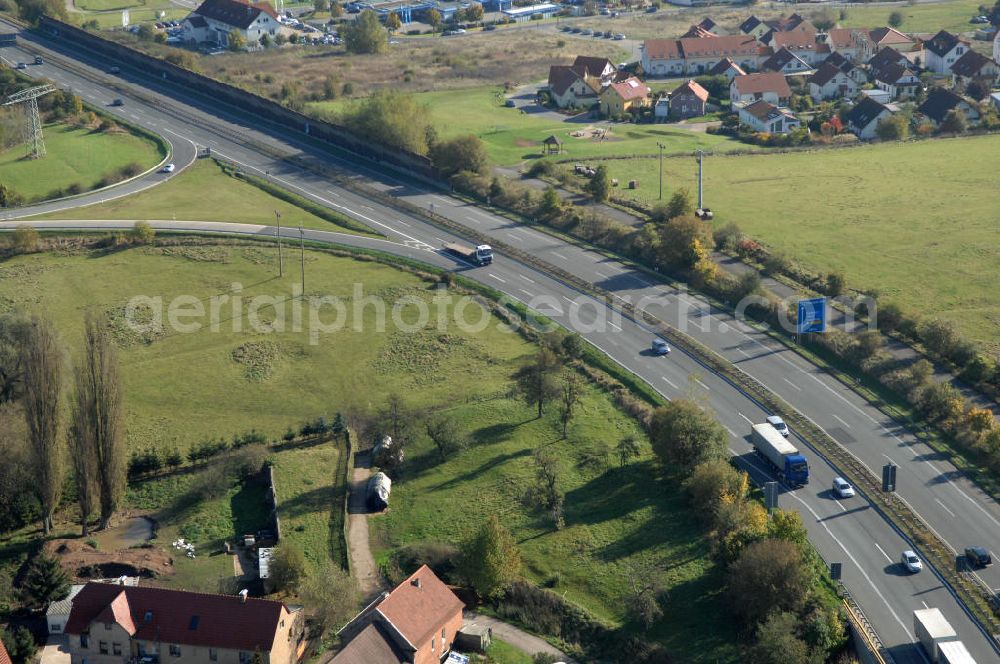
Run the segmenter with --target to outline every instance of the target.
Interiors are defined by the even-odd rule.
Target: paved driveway
[[[68,638],[64,635],[50,635],[46,643],[40,652],[39,664],[70,664],[70,654],[68,646]]]

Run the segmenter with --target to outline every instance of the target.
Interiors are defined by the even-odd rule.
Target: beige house
[[[650,89],[637,78],[633,76],[623,81],[610,84],[604,88],[600,94],[600,112],[607,116],[616,116],[650,106]]]
[[[65,632],[68,636],[72,664],[129,664],[133,662],[179,662],[201,664],[250,664],[258,653],[266,664],[294,664],[304,643],[301,611],[292,612],[283,602],[239,596],[231,596],[93,582],[88,584],[75,596]]]

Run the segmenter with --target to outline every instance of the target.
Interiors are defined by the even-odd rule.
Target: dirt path
[[[567,664],[576,664],[568,656],[542,639],[536,636],[493,617],[466,612],[463,617],[466,623],[474,623],[491,629],[493,637],[503,641],[529,655],[533,655],[537,653],[546,653],[554,656]]]
[[[373,599],[375,595],[387,588],[377,568],[370,547],[367,517],[366,492],[367,483],[370,476],[370,452],[362,452],[355,455],[355,464],[353,469],[348,508],[348,546],[352,572],[358,584],[365,602]]]

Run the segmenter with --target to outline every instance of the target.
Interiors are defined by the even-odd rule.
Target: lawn
[[[658,153],[657,142],[666,145],[665,153],[689,153],[699,149],[721,151],[747,148],[727,137],[710,135],[673,124],[616,124],[590,120],[566,122],[546,114],[540,117],[503,106],[500,88],[484,86],[454,91],[418,93],[415,98],[427,107],[430,118],[442,137],[473,133],[484,141],[491,160],[498,165],[511,165],[543,156],[542,141],[553,133],[563,141],[563,158],[584,159],[597,156],[651,155]],[[589,137],[577,138],[570,135],[574,131],[608,127],[612,128],[604,140]],[[332,110],[342,109],[344,102],[318,102],[310,106]]]
[[[64,124],[53,124],[43,128],[47,155],[40,160],[25,158],[25,146],[21,144],[0,153],[0,182],[22,195],[28,201],[48,199],[52,191],[65,189],[71,185],[78,185],[82,191],[92,190],[100,179],[129,164],[136,163],[144,171],[156,165],[162,157],[154,141],[126,132],[99,132],[84,128],[77,128]]]
[[[462,541],[493,513],[511,530],[519,544],[526,576],[615,625],[623,622],[622,605],[632,577],[654,575],[662,581],[670,596],[665,616],[651,634],[687,660],[705,662],[734,661],[737,655],[732,623],[723,610],[720,573],[709,558],[701,532],[677,485],[661,479],[647,443],[643,442],[644,456],[622,469],[601,449],[632,433],[645,442],[635,422],[618,411],[601,392],[588,387],[567,439],[561,439],[554,406],[541,421],[521,402],[502,395],[483,403],[453,405],[448,411],[472,440],[468,449],[441,463],[433,446],[422,438],[408,447],[411,466],[394,484],[391,507],[383,516],[370,519],[377,559],[385,560],[393,549],[416,541]],[[534,481],[533,451],[545,447],[559,459],[558,488],[565,493],[565,528],[556,531],[549,517],[524,506],[522,498]]]
[[[143,0],[74,0],[74,6],[78,9],[87,12],[95,12],[131,9],[134,7],[142,7],[147,3]]]
[[[37,217],[43,219],[144,219],[216,221],[275,225],[274,211],[281,213],[282,225],[295,226],[301,225],[307,228],[351,233],[355,232],[314,215],[294,205],[278,199],[250,184],[231,177],[215,161],[203,159],[173,177],[170,181],[134,195],[67,211],[58,212]]]
[[[190,14],[190,10],[178,8],[166,1],[152,6],[135,6],[127,7],[129,11],[130,26],[146,22],[150,23],[162,20],[181,20]],[[69,15],[71,21],[81,23],[92,20],[96,20],[100,28],[106,30],[121,28],[121,12],[112,8],[107,11],[75,13]],[[110,6],[115,5],[123,6],[131,0],[97,0],[98,4],[105,2]],[[162,19],[159,15],[161,11],[165,14]]]
[[[989,136],[869,145],[855,148],[768,155],[714,156],[705,160],[705,203],[714,211],[717,225],[735,221],[747,234],[790,255],[814,271],[842,270],[853,288],[875,289],[914,314],[953,320],[965,333],[996,352],[1000,350],[998,331],[1000,307],[996,286],[999,251],[996,240],[995,174],[1000,166],[1000,136]],[[637,191],[619,190],[618,194],[649,203],[656,199],[657,159],[607,161],[611,176],[624,180],[637,177],[642,185]],[[680,186],[696,191],[696,168],[693,158],[664,159],[665,198]]]

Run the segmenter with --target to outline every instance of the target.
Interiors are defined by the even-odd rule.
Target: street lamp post
[[[657,146],[659,149],[659,200],[662,200],[663,196],[663,170],[662,166],[663,162],[663,151],[666,147],[661,143],[657,142]]]
[[[701,149],[697,151],[698,165],[698,209],[704,209],[703,200],[703,161],[704,153]]]

